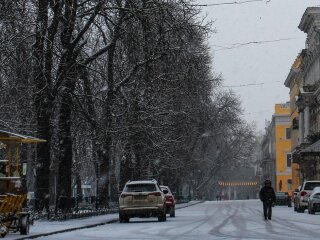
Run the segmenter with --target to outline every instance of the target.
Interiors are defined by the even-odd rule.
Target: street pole
[[[95,205],[97,211],[99,207],[99,185],[100,171],[99,162],[95,163],[97,164],[96,167],[97,167],[96,174],[96,198]]]

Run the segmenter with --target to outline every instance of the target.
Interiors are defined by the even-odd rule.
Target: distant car
[[[158,221],[166,221],[166,211],[165,194],[161,190],[156,180],[145,180],[143,181],[132,181],[127,182],[119,198],[119,219],[121,223],[125,222],[129,222],[130,218],[137,217],[158,217]]]
[[[275,205],[285,205],[289,207],[292,207],[291,198],[288,193],[289,192],[276,192],[276,200]]]
[[[294,190],[292,195],[292,199],[294,206],[294,211],[297,211],[297,209],[298,203],[297,205],[298,201],[297,196],[299,192],[299,190],[301,187],[300,185],[299,188]]]
[[[169,187],[167,186],[160,186],[161,189],[165,195],[166,207],[166,213],[171,215],[169,216],[171,217],[175,217],[175,200],[173,195]]]
[[[316,180],[312,181],[305,181],[301,186],[300,190],[297,195],[297,212],[303,213],[308,207],[308,201],[311,193],[315,187],[320,187],[320,182],[319,180]]]

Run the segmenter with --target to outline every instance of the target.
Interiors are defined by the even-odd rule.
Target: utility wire
[[[256,83],[258,84],[253,83],[252,84],[248,84],[238,85],[222,86],[222,87],[227,88],[236,88],[241,87],[256,86],[260,86],[266,84],[264,83]]]
[[[213,49],[213,51],[218,51],[229,50],[246,46],[251,45],[258,44],[275,43],[273,42],[287,41],[299,39],[300,38],[284,38],[282,39],[269,40],[261,41],[252,41],[244,43],[238,43],[232,44],[229,46],[225,46],[225,47],[217,45],[214,45],[212,46],[219,47],[221,48]]]
[[[239,1],[227,2],[221,3],[205,4],[192,4],[192,6],[206,7],[211,6],[229,5],[243,4],[255,2],[262,2],[265,0],[248,0],[244,1]],[[266,2],[272,1],[270,0]]]
[[[227,88],[231,88],[246,87],[255,86],[259,86],[270,83],[282,83],[279,81],[272,81],[274,82],[269,82],[253,83],[246,84],[236,85],[222,86],[220,87]]]
[[[258,114],[267,113],[271,113],[274,111],[272,110],[262,110],[264,111],[252,112],[244,113],[241,115],[251,115]]]

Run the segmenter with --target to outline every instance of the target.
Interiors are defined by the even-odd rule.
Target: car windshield
[[[127,184],[124,190],[124,192],[150,192],[157,191],[155,184],[129,184],[128,186]]]
[[[312,190],[316,187],[320,187],[320,182],[307,182],[305,185],[304,190]]]

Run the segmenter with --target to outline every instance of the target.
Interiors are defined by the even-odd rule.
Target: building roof
[[[311,29],[314,27],[319,26],[320,22],[320,7],[308,7],[305,11],[305,12],[298,27],[299,27],[300,30],[306,33],[309,33],[310,29]]]
[[[318,141],[309,146],[302,150],[301,151],[300,153],[303,154],[307,155],[309,154],[320,153],[320,140],[318,140]]]
[[[302,60],[301,53],[300,53],[295,60],[285,81],[284,84],[286,87],[290,88],[291,82],[295,79],[297,75],[300,71],[301,66],[302,62]]]
[[[0,128],[0,141],[14,141],[24,143],[35,143],[46,142],[46,140],[41,139],[29,136],[19,134],[10,132],[9,131],[1,130]]]

